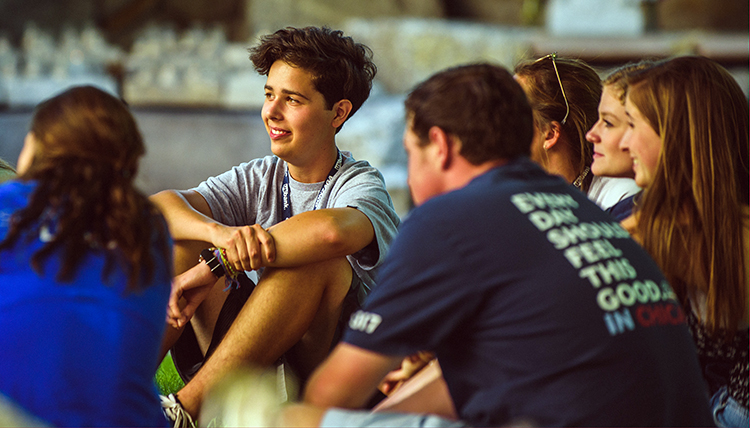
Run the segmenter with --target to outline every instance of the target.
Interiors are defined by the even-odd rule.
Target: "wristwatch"
[[[225,274],[225,270],[220,261],[215,255],[213,251],[209,249],[205,249],[200,253],[199,262],[205,262],[208,266],[213,274],[218,278],[222,278]]]

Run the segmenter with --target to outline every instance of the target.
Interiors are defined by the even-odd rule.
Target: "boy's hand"
[[[276,250],[274,240],[272,235],[258,224],[250,226],[232,227],[226,226],[219,228],[212,238],[213,244],[226,249],[227,258],[234,268],[239,271],[249,271],[258,269],[266,266],[274,261],[276,256]]]
[[[167,310],[167,323],[173,327],[178,328],[183,327],[193,316],[197,308],[206,298],[214,285],[218,281],[216,277],[205,263],[200,263],[187,271],[177,276],[173,280]],[[180,306],[184,303],[184,307]]]

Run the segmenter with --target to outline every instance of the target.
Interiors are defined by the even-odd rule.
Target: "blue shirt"
[[[637,193],[626,198],[620,201],[605,211],[618,221],[622,221],[632,215],[636,196],[641,193]]]
[[[370,294],[362,310],[353,314],[343,341],[384,355],[408,355],[420,350],[435,351],[459,416],[471,426],[498,426],[528,421],[535,426],[711,426],[712,421],[694,347],[678,302],[655,263],[610,216],[562,179],[548,175],[527,159],[518,159],[481,175],[461,189],[432,198],[414,210],[405,219],[378,277],[379,286]]]
[[[59,251],[51,255],[43,265],[43,274],[32,271],[29,258],[44,245],[37,235],[29,242],[22,235],[12,248],[0,251],[0,378],[0,392],[34,415],[54,425],[63,426],[164,426],[167,422],[162,415],[153,377],[157,367],[159,349],[165,326],[166,305],[170,289],[171,259],[155,259],[155,274],[142,293],[126,293],[127,274],[118,266],[103,280],[104,252],[82,247],[86,257],[71,283],[60,283],[55,279],[61,264]],[[0,240],[6,237],[11,214],[26,206],[35,183],[11,181],[0,186]],[[154,246],[153,255],[158,258],[161,253]]]

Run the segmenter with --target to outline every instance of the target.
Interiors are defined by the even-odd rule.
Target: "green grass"
[[[165,395],[179,391],[184,385],[182,380],[177,372],[170,353],[168,353],[158,368],[154,379],[160,394]]]

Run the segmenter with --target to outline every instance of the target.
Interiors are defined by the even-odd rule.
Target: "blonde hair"
[[[681,301],[688,307],[690,299],[702,293],[706,299],[705,317],[701,321],[711,332],[732,337],[745,313],[747,274],[744,262],[747,256],[743,239],[749,190],[748,153],[749,112],[747,99],[734,78],[714,61],[701,57],[677,57],[632,75],[629,81],[628,97],[660,137],[662,146],[652,183],[645,189],[638,208],[636,235],[661,268]]]

